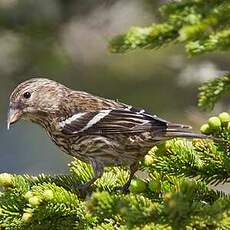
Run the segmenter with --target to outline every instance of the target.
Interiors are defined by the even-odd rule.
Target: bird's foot
[[[126,184],[122,186],[115,187],[115,191],[121,192],[125,194],[129,193],[129,189],[130,183]]]
[[[74,183],[73,188],[78,191],[81,196],[86,196],[91,193],[91,184],[86,183],[84,184],[75,184]]]

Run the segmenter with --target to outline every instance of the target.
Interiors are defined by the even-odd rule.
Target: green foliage
[[[223,117],[223,112],[217,117],[213,117],[209,119],[208,127],[209,133],[213,136],[208,140],[194,139],[193,142],[184,141],[180,139],[176,139],[168,141],[152,149],[149,154],[153,159],[153,165],[148,166],[145,163],[145,167],[149,167],[149,171],[153,173],[153,174],[158,171],[166,175],[171,175],[169,174],[191,177],[195,177],[205,181],[208,183],[215,184],[230,182],[230,177],[229,179],[230,171],[230,122],[221,121],[219,117]],[[210,127],[211,121],[218,121],[218,127],[213,125]],[[228,113],[224,113],[226,117],[230,118]],[[206,130],[203,132],[206,133]]]
[[[164,22],[159,24],[153,24],[147,27],[142,28],[140,27],[133,27],[126,33],[113,38],[110,43],[110,50],[113,52],[117,52],[121,53],[138,48],[152,49],[160,47],[170,42],[181,42],[185,44],[186,51],[191,55],[194,55],[206,52],[221,50],[226,50],[230,48],[230,28],[229,30],[230,22],[229,16],[230,10],[230,2],[226,0],[219,1],[221,0],[190,0],[192,1],[185,0],[180,1],[172,1],[169,3],[161,6],[160,11],[164,19]]]
[[[172,140],[154,147],[146,156],[140,165],[145,174],[144,178],[136,178],[132,181],[129,194],[123,194],[116,191],[115,187],[124,183],[128,177],[127,171],[121,168],[107,168],[102,178],[97,181],[90,191],[83,193],[78,190],[77,186],[89,180],[92,175],[92,167],[78,160],[73,161],[70,165],[70,175],[56,176],[41,175],[37,177],[14,175],[4,173],[0,175],[0,186],[4,189],[0,195],[0,227],[5,230],[18,229],[56,229],[60,230],[75,229],[93,229],[97,230],[110,229],[134,229],[138,230],[145,229],[228,229],[230,225],[230,196],[210,188],[208,185],[214,183],[230,182],[230,124],[228,113],[221,113],[219,117],[220,125],[219,129],[212,129],[211,134],[217,139],[211,140],[195,140],[191,142],[180,139]]]
[[[51,182],[46,182],[48,177],[49,176],[34,177],[10,175],[8,174],[3,174],[2,177],[12,177],[12,184],[6,187],[4,184],[1,184],[5,189],[0,198],[1,202],[0,222],[0,226],[4,229],[66,229],[66,226],[74,227],[78,226],[86,227],[90,222],[90,217],[88,217],[82,204],[77,195]],[[63,179],[58,177],[54,179],[61,183]],[[55,178],[49,177],[51,181]]]
[[[169,43],[183,43],[188,54],[191,56],[207,52],[216,51],[225,51],[230,49],[230,2],[227,0],[182,0],[180,1],[172,1],[161,6],[160,11],[164,22],[156,24],[156,23],[146,27],[131,27],[127,33],[119,35],[112,39],[109,46],[111,52],[118,53],[122,53],[139,48],[150,49],[158,48]],[[198,106],[207,110],[211,110],[222,95],[229,93],[230,89],[230,75],[228,74],[207,83],[200,87]]]
[[[166,24],[158,24],[160,25],[155,24],[149,27],[143,28],[137,27],[133,27],[124,35],[120,35],[113,39],[110,44],[111,45],[110,50],[113,52],[126,52],[124,51],[132,50],[138,48],[149,48],[151,49],[159,47],[167,43],[172,41],[176,38],[177,34],[176,30],[171,25],[164,23]]]
[[[228,73],[223,76],[216,79],[212,81],[206,83],[202,85],[199,89],[199,95],[198,106],[207,110],[211,110],[219,99],[224,95],[227,94],[229,94],[230,90],[230,73]]]

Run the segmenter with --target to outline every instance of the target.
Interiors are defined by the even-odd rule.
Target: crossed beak
[[[7,121],[7,127],[8,131],[10,129],[10,125],[18,121],[20,118],[22,114],[22,111],[20,109],[16,108],[14,108],[10,107],[9,109]]]

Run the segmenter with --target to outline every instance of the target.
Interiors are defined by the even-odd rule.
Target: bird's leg
[[[130,173],[128,181],[122,186],[118,187],[117,189],[125,193],[127,193],[132,179],[133,179],[135,173],[138,169],[138,166],[139,162],[136,162],[129,166]]]
[[[92,184],[99,178],[102,176],[104,169],[104,165],[99,162],[98,162],[94,160],[92,160],[91,163],[93,170],[93,178],[89,181],[84,184],[80,185],[77,186],[77,188],[83,191],[87,191]]]

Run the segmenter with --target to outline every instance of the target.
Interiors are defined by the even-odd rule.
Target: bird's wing
[[[167,122],[155,116],[150,115],[143,110],[139,110],[130,106],[123,109],[106,109],[95,111],[85,112],[81,112],[77,113],[70,117],[65,120],[61,121],[59,124],[63,133],[68,134],[96,134],[106,135],[107,134],[130,133],[138,133],[148,131],[160,131],[166,130],[167,126]]]

